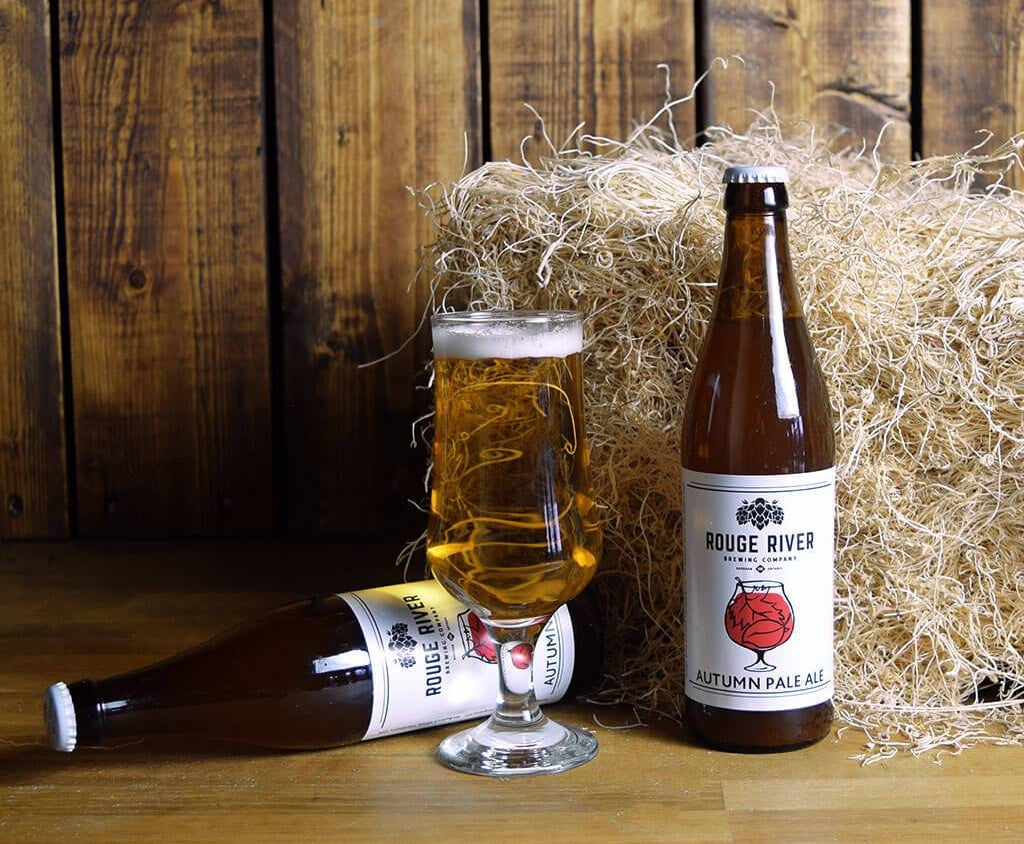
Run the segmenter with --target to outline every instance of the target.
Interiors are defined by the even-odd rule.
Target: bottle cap
[[[736,183],[779,183],[784,184],[788,182],[788,172],[785,167],[775,165],[749,166],[734,166],[726,169],[723,176],[723,183],[729,184]]]
[[[69,753],[75,749],[77,737],[77,722],[71,694],[66,684],[61,681],[49,687],[44,696],[44,716],[49,744],[52,749]]]

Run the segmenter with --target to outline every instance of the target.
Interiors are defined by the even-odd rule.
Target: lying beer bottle
[[[726,229],[717,297],[687,398],[682,434],[685,550],[685,687],[687,722],[695,736],[712,746],[743,751],[791,749],[826,736],[832,720],[833,667],[834,435],[828,394],[810,341],[791,267],[786,227],[787,173],[783,167],[730,167],[724,174]]]
[[[99,681],[87,680],[52,685],[45,694],[44,709],[50,746],[63,751],[116,739],[163,734],[216,738],[285,749],[312,749],[336,746],[486,715],[492,708],[497,679],[496,648],[475,616],[433,580],[308,599],[272,610],[199,646],[151,666]],[[553,614],[532,652],[511,653],[512,670],[532,670],[539,700],[551,702],[588,687],[599,675],[602,641],[595,614],[587,599],[578,599]]]

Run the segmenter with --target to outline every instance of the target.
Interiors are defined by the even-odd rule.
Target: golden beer
[[[481,312],[478,323],[465,313],[447,323],[443,314],[434,320],[435,408],[434,462],[427,553],[435,577],[452,593],[496,621],[523,622],[548,615],[582,590],[592,577],[601,554],[601,537],[590,486],[588,447],[584,431],[581,365],[582,327],[578,314],[561,313],[553,326],[551,311],[531,322],[530,312],[516,312],[516,320],[494,321],[493,312]]]

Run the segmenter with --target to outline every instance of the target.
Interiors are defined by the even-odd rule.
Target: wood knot
[[[342,352],[349,344],[346,338],[340,333],[336,331],[332,331],[326,338],[325,343],[328,348],[335,354]]]
[[[130,270],[128,274],[128,282],[129,286],[136,290],[140,290],[144,288],[148,282],[148,278],[144,270],[136,267]]]
[[[24,510],[23,499],[18,493],[11,493],[7,499],[7,512],[9,517],[16,518],[21,516]]]
[[[318,338],[314,350],[314,360],[318,366],[332,365],[333,360],[359,364],[371,359],[377,354],[376,347],[372,347],[366,336],[374,318],[375,307],[372,297],[360,295],[345,296],[333,293],[319,310],[316,331]]]

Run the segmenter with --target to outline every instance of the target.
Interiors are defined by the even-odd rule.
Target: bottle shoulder
[[[682,432],[682,460],[685,467],[702,471],[744,474],[769,474],[813,471],[834,466],[834,428],[826,384],[819,367],[802,317],[786,318],[782,331],[775,329],[765,320],[715,320],[711,325],[689,387]]]
[[[345,684],[369,679],[369,660],[344,659],[345,669],[334,673],[328,678],[317,676],[316,666],[325,658],[344,653],[365,653],[365,637],[351,610],[340,596],[328,595],[295,602],[273,609],[180,653],[154,664],[103,682],[137,679],[161,683],[175,696],[192,693],[195,689],[231,688],[240,695],[252,686],[313,689],[325,684]]]

